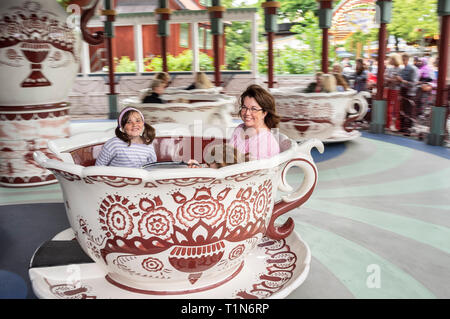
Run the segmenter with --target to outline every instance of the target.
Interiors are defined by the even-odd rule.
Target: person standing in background
[[[436,82],[437,77],[429,66],[426,57],[420,58],[416,56],[414,58],[414,64],[418,70],[418,88],[416,92],[415,100],[416,106],[416,114],[421,120],[423,123],[425,119],[424,115],[425,111],[429,108],[431,101],[430,101],[433,89],[433,87],[436,87]]]
[[[414,99],[416,94],[416,90],[417,84],[419,77],[419,73],[417,67],[409,63],[410,57],[406,52],[401,55],[404,67],[400,72],[400,75],[397,77],[401,87],[400,89],[401,101],[401,109],[402,113],[400,117],[401,127],[400,131],[409,134],[413,123],[413,119],[415,116],[415,106]]]
[[[384,77],[385,86],[387,87],[387,106],[386,127],[392,131],[396,131],[400,130],[400,117],[399,119],[400,105],[399,98],[400,84],[398,76],[399,76],[401,70],[400,66],[402,62],[399,54],[394,53],[389,56],[388,63],[388,67],[385,72]]]
[[[362,58],[358,58],[356,61],[355,74],[355,79],[353,87],[357,92],[364,91],[368,90],[367,89],[367,85],[368,73],[366,69],[366,67]]]

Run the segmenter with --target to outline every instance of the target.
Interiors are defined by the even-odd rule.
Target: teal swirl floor
[[[418,145],[415,149],[409,140],[399,139],[386,142],[370,134],[364,134],[362,138],[346,143],[346,150],[341,155],[319,163],[319,182],[310,200],[288,215],[294,218],[297,231],[311,248],[312,260],[310,273],[304,284],[291,294],[288,298],[450,298],[450,172],[449,149]]]
[[[313,153],[319,170],[318,184],[311,198],[301,207],[287,214],[295,220],[295,229],[310,247],[312,256],[311,268],[306,281],[287,298],[388,298],[450,298],[450,149],[441,147],[434,147],[404,138],[364,133],[362,137],[347,143],[326,144],[324,154]],[[27,273],[28,265],[34,251],[40,244],[68,227],[60,190],[58,184],[43,187],[20,189],[0,188],[0,289],[0,298],[34,298]],[[300,173],[291,169],[288,178],[294,187]]]

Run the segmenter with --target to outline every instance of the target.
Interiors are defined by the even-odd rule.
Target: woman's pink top
[[[250,160],[262,159],[269,158],[281,152],[278,142],[272,133],[268,130],[261,130],[257,135],[248,136],[251,134],[244,132],[244,124],[240,124],[234,131],[229,141],[230,144],[234,146],[237,150],[243,154],[249,153]],[[252,130],[250,127],[248,130]]]

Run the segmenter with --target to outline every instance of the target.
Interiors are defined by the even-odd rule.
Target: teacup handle
[[[351,100],[347,106],[347,110],[346,111],[349,116],[344,122],[343,127],[346,132],[350,132],[354,130],[354,128],[349,126],[353,121],[362,120],[368,111],[368,103],[366,99],[370,97],[370,93],[365,91],[361,91]],[[356,104],[360,107],[358,111],[354,108],[354,104]]]
[[[280,226],[275,226],[275,220],[282,215],[291,210],[300,206],[308,200],[312,194],[317,182],[318,175],[316,166],[309,155],[309,158],[304,156],[305,151],[304,149],[311,151],[314,146],[322,153],[324,149],[323,143],[316,139],[306,141],[303,145],[299,146],[301,154],[290,160],[285,164],[281,171],[279,190],[290,192],[287,196],[282,196],[281,200],[275,203],[270,221],[266,233],[269,238],[277,240],[283,239],[290,235],[294,228],[294,222],[290,216],[285,223]],[[286,175],[290,168],[295,166],[301,168],[304,174],[304,178],[302,184],[294,191],[292,191],[292,187],[287,183]]]

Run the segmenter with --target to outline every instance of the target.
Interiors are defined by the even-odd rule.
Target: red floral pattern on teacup
[[[176,189],[171,192],[152,197],[144,193],[132,198],[116,194],[106,196],[101,202],[98,210],[101,229],[106,240],[95,249],[94,244],[88,248],[97,258],[99,254],[106,264],[111,263],[121,270],[138,277],[167,279],[167,273],[175,270],[193,275],[197,279],[201,277],[201,273],[219,264],[221,269],[228,269],[240,263],[245,251],[254,245],[253,240],[259,238],[266,230],[266,217],[272,198],[272,182],[267,179],[256,184],[251,183],[235,190],[226,185],[222,188],[205,186],[192,190],[188,188]],[[83,234],[88,236],[91,232],[81,215],[79,220],[83,222]],[[237,243],[234,247],[226,249],[229,242]],[[245,177],[238,174],[237,178]],[[192,284],[198,280],[191,280]]]
[[[224,209],[223,204],[219,201],[224,199],[231,188],[226,188],[218,194],[217,198],[213,198],[211,192],[211,188],[203,187],[196,190],[194,196],[187,201],[185,196],[181,193],[177,192],[172,195],[174,199],[178,204],[182,204],[177,210],[177,217],[180,222],[187,227],[193,226],[199,219],[203,220],[207,220],[208,224],[215,225],[220,220],[221,220],[224,213]]]
[[[107,235],[108,237],[115,236],[126,238],[133,232],[134,226],[133,219],[130,213],[136,209],[136,206],[127,199],[119,195],[110,196],[110,195],[102,201],[99,211],[100,218],[100,222],[106,226],[101,227],[105,230],[108,230]]]
[[[227,257],[231,260],[233,260],[240,257],[244,252],[245,250],[245,246],[242,244],[241,244],[232,249],[233,250],[229,253],[229,257]]]
[[[244,201],[233,201],[233,202],[229,207],[227,211],[228,218],[227,219],[229,228],[233,229],[235,227],[243,223],[245,223],[249,220],[250,214],[250,208],[248,203]]]
[[[142,265],[145,270],[152,272],[157,272],[162,270],[164,265],[163,264],[159,259],[152,257],[150,257],[143,260]]]
[[[139,232],[144,239],[147,239],[154,236],[157,236],[162,239],[170,238],[174,231],[173,226],[175,222],[174,218],[171,212],[166,209],[161,207],[154,210],[149,211],[144,214],[139,221],[138,226]]]
[[[261,217],[265,218],[268,212],[269,208],[269,204],[272,197],[272,181],[268,180],[258,187],[258,191],[255,193],[256,197],[253,204],[253,210],[254,218],[257,219]]]

